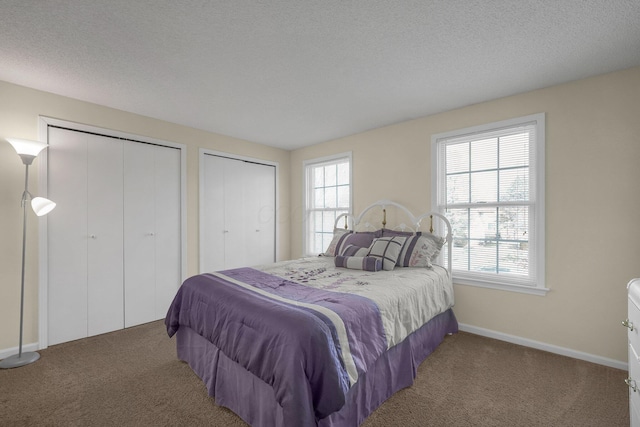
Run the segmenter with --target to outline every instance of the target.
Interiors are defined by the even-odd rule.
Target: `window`
[[[544,113],[432,136],[432,205],[450,220],[453,230],[452,262],[454,279],[457,283],[543,294],[548,290],[544,286]]]
[[[305,211],[304,224],[305,254],[318,254],[324,252],[332,240],[335,221],[339,215],[351,212],[351,153],[345,153],[338,155],[304,162],[305,186]]]

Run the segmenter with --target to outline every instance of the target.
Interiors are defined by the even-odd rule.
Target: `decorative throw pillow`
[[[382,262],[379,258],[364,256],[339,256],[341,255],[335,257],[335,267],[342,267],[352,269],[356,269],[369,271],[376,272],[382,270]]]
[[[336,250],[340,242],[344,237],[352,232],[347,230],[336,228],[334,232],[332,240],[327,248],[324,253],[325,256],[332,256],[330,257],[336,256],[337,252]]]
[[[374,239],[381,236],[381,229],[374,232],[354,232],[341,229],[334,229],[334,236],[329,246],[323,255],[332,256],[341,255],[345,248],[350,245],[356,246],[362,248],[367,248],[370,246]]]
[[[439,236],[434,235],[430,233],[418,233],[406,239],[397,261],[397,266],[408,267],[423,267],[432,268],[432,262],[437,258],[444,243],[445,239]]]
[[[383,237],[375,239],[370,247],[368,256],[376,257],[382,260],[382,265],[384,270],[392,270],[395,266],[406,239],[406,237],[396,236],[394,237]]]
[[[367,255],[369,251],[369,247],[360,247],[353,245],[347,245],[342,251],[341,256],[352,256],[363,257],[367,256]]]

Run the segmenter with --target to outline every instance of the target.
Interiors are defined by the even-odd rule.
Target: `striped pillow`
[[[406,237],[398,236],[393,237],[383,237],[374,240],[369,250],[368,256],[376,257],[382,260],[382,265],[384,270],[393,270],[396,264],[401,251],[406,240]]]
[[[342,267],[352,269],[356,269],[369,271],[376,272],[382,270],[382,263],[380,259],[373,257],[363,256],[365,257],[357,256],[339,256],[341,255],[335,257],[335,267]]]
[[[361,247],[354,245],[347,245],[342,251],[339,255],[346,256],[350,256],[363,257],[367,256],[367,255],[369,251],[369,247]]]
[[[336,228],[338,229],[334,229],[333,239],[332,240],[327,248],[324,253],[325,256],[331,256],[331,257],[335,256],[340,253],[337,251],[338,247],[344,238],[346,236],[352,232],[347,230]]]
[[[404,244],[397,261],[397,266],[408,267],[421,267],[432,268],[432,262],[437,258],[444,243],[445,239],[439,236],[434,235],[430,233],[419,233],[415,235],[408,237]]]
[[[378,230],[374,232],[354,232],[341,229],[335,229],[333,239],[324,254],[326,256],[334,256],[341,255],[345,248],[349,245],[355,245],[353,246],[368,248],[374,239],[381,236],[382,231]]]

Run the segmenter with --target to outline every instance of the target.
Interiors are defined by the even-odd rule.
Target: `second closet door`
[[[201,213],[201,272],[207,272],[275,262],[275,167],[273,166],[218,156],[205,154],[203,161]]]
[[[251,265],[271,263],[275,261],[275,199],[274,195],[275,187],[275,167],[267,166],[254,163],[244,163],[245,177],[245,209],[246,215],[244,219],[246,224],[245,249],[247,260]]]

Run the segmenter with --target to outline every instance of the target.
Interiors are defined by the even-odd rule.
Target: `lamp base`
[[[22,352],[21,356],[17,354],[4,359],[0,363],[0,368],[5,369],[20,367],[37,361],[40,357],[39,353],[35,352]]]

